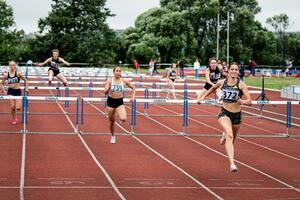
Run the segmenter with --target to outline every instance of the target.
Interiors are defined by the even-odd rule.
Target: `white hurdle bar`
[[[164,77],[161,75],[152,76],[143,74],[138,75],[134,74],[128,74],[126,73],[121,75],[124,78],[147,78],[152,79],[150,78],[156,79],[160,79]],[[112,77],[113,75],[113,73],[108,73],[107,75],[104,71],[103,73],[98,73],[93,76],[94,75],[87,75],[87,73],[81,73],[85,76],[82,78],[101,78]],[[46,73],[34,73],[26,77],[30,78],[47,77],[48,77],[48,74]],[[79,76],[82,74],[78,73],[69,73],[62,71],[62,72],[66,78],[69,78],[75,76]]]
[[[37,100],[54,101],[76,101],[77,99],[77,97],[61,97],[51,96],[47,97],[39,96],[27,96],[25,97],[29,100]],[[24,96],[0,96],[0,100],[22,100]]]
[[[144,114],[148,108],[148,103],[151,104],[171,104],[182,105],[183,110],[183,114],[181,115],[183,119],[183,131],[179,134],[184,135],[185,135],[187,130],[189,117],[188,112],[188,105],[191,104],[199,104],[197,103],[211,105],[213,106],[222,104],[222,102],[219,102],[213,99],[206,100],[198,102],[197,100],[187,100],[189,99],[181,100],[158,99],[136,99],[133,101],[130,99],[126,98],[125,97],[124,102],[131,102],[132,106],[131,113],[131,133],[134,134],[135,132],[136,122],[137,118],[136,117],[137,113],[136,106],[137,103],[144,103]],[[286,125],[287,129],[286,137],[289,137],[289,134],[291,126],[291,105],[300,105],[300,101],[252,101],[251,103],[255,105],[255,104],[259,105],[274,104],[286,105],[287,107]],[[105,102],[108,100],[105,98],[82,98],[81,104],[81,108],[82,106],[80,117],[81,115],[81,124],[83,124],[84,118],[84,102],[88,103],[95,102]]]
[[[104,87],[56,87],[40,86],[29,86],[28,89],[32,90],[66,90],[66,88],[68,88],[71,92],[72,90],[77,91],[86,91],[84,90],[91,91],[104,91]],[[186,91],[183,89],[174,89],[176,90],[170,89],[157,89],[149,88],[148,91],[151,92],[172,92],[183,93]],[[187,92],[190,93],[198,93],[202,91],[203,90],[188,89]],[[135,90],[139,92],[143,92],[147,89],[145,88],[136,88]],[[249,91],[250,94],[260,94],[261,92],[262,91],[258,91],[252,90],[254,91]],[[129,88],[125,88],[125,91],[131,91],[131,89]],[[22,86],[21,89],[24,89],[24,86]]]
[[[102,77],[66,77],[68,81],[69,80],[95,80],[93,81],[98,80],[102,81],[104,80],[108,80],[106,79],[111,78],[111,76],[106,77],[108,78]],[[48,80],[49,78],[45,76],[29,76],[26,78],[31,79],[39,79]],[[162,81],[167,81],[170,79],[164,78],[162,78],[158,80]],[[179,79],[175,81],[179,82],[183,82],[186,80],[184,79]],[[129,78],[125,77],[127,78],[123,78],[129,81],[132,81],[133,79],[134,78]]]
[[[186,101],[190,104],[198,104],[198,101],[196,100],[182,100],[162,99],[135,99],[136,103],[144,103],[163,104],[182,104]],[[288,103],[289,102],[293,105],[300,105],[300,101],[251,101],[251,104],[256,105],[284,105]],[[94,98],[86,97],[85,96],[84,101],[93,102],[106,102],[107,99],[105,98]],[[219,104],[223,104],[213,99],[209,99],[211,100],[206,100],[200,101],[200,104],[207,104],[211,105],[212,104],[214,105]],[[131,102],[131,99],[127,98],[124,98],[124,102]]]
[[[22,133],[26,133],[27,131],[27,124],[28,106],[28,100],[32,100],[51,101],[56,101],[54,102],[61,101],[65,101],[65,103],[71,101],[76,101],[76,121],[75,123],[76,127],[76,131],[74,132],[78,131],[79,110],[79,98],[77,97],[63,97],[47,96],[49,97],[41,96],[0,96],[0,101],[3,100],[22,100]]]
[[[155,83],[158,86],[167,86],[170,84],[166,82],[130,82],[134,85],[139,86],[137,85],[144,86],[151,86]],[[78,84],[87,85],[91,84],[91,82],[85,81],[77,81],[79,82],[72,81],[68,81],[69,84]],[[187,83],[187,86],[204,86],[204,84],[202,83]],[[31,84],[36,84],[47,83],[44,81],[35,81],[29,80],[28,83]],[[104,85],[107,83],[105,82],[92,82],[94,86],[95,85]],[[173,83],[174,86],[183,86],[186,84],[184,83]],[[61,81],[52,81],[53,84],[57,84]]]

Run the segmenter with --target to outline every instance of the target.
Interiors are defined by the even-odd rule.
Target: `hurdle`
[[[67,90],[67,88],[70,90],[86,90],[91,91],[89,90],[96,91],[104,91],[104,87],[93,87],[93,84],[91,84],[87,87],[63,87],[45,86],[29,86],[28,89],[35,90]],[[149,92],[153,92],[155,93],[151,95],[156,97],[156,92],[163,92],[161,93],[172,92],[182,93],[186,92],[191,93],[196,93],[202,90],[190,89],[174,89],[176,90],[170,89],[157,89],[156,86],[157,84],[155,83],[153,87],[148,89]],[[260,94],[260,91],[252,90],[254,91],[249,91],[250,94]],[[136,88],[136,91],[139,92],[144,92],[145,90],[145,88]],[[129,88],[125,88],[125,91],[131,91],[131,89]],[[24,89],[23,85],[20,89]],[[6,89],[9,86],[5,86]]]
[[[153,82],[130,82],[137,87],[138,86],[152,86]],[[89,85],[90,83],[90,81],[68,81],[69,86],[70,85],[74,84]],[[187,86],[192,87],[197,87],[204,86],[204,84],[202,83],[187,83]],[[31,84],[45,84],[45,81],[37,81],[29,80],[28,83]],[[166,82],[156,82],[154,83],[158,86],[167,86],[170,84]],[[107,83],[103,81],[101,82],[93,82],[94,85],[103,85],[103,86]],[[175,87],[176,86],[183,86],[186,84],[184,83],[173,83]],[[61,82],[59,81],[52,81],[53,84],[58,84]]]
[[[177,135],[182,136],[208,136],[219,137],[219,134],[190,134],[187,132],[187,128],[189,125],[189,118],[190,116],[188,112],[189,105],[195,105],[199,104],[216,106],[221,104],[219,102],[213,99],[206,100],[198,102],[197,100],[193,100],[185,99],[181,100],[161,99],[136,99],[133,101],[125,97],[124,102],[126,103],[131,102],[131,129],[130,127],[131,134],[137,135],[152,136],[160,136],[164,135],[166,136],[170,134],[153,134],[137,133],[135,130],[137,123],[138,125],[137,115],[141,115],[147,117],[152,116],[146,112],[137,114],[137,103],[143,103],[145,108],[149,104],[159,105],[163,105],[174,104],[183,106],[182,114],[178,115],[171,115],[173,116],[182,117],[182,132],[178,132]],[[253,135],[247,134],[241,135],[238,137],[281,137],[285,138],[290,137],[299,137],[290,135],[290,130],[292,126],[291,121],[291,105],[300,105],[300,101],[252,101],[251,103],[254,105],[273,105],[271,104],[285,105],[287,106],[286,115],[286,122],[285,124],[286,128],[286,132],[278,134],[270,135]],[[80,115],[81,117],[81,123],[83,123],[84,117],[84,102],[106,102],[107,98],[82,98],[82,103],[81,107],[82,107]]]
[[[40,134],[44,133],[51,134],[60,134],[60,132],[33,132],[28,130],[27,128],[27,124],[30,123],[28,119],[28,115],[34,115],[38,113],[33,113],[29,112],[28,107],[30,102],[33,101],[59,102],[60,101],[74,101],[75,103],[75,123],[76,129],[75,133],[77,133],[78,128],[79,116],[79,98],[77,97],[64,97],[46,96],[48,97],[42,96],[0,96],[0,101],[5,100],[22,100],[22,108],[21,112],[22,120],[21,130],[19,131],[0,131],[0,133],[21,133],[25,134],[29,133],[35,134],[33,133]],[[65,112],[60,115],[68,115],[71,114],[64,111]],[[37,114],[46,114],[48,113],[43,113],[41,112]]]

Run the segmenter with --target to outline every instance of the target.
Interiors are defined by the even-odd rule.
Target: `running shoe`
[[[116,142],[116,138],[117,137],[113,136],[112,135],[110,143],[113,144],[117,143]]]
[[[226,143],[225,133],[223,132],[221,137],[220,140],[220,144],[223,145]]]
[[[17,123],[17,119],[16,119],[12,121],[12,125],[16,125]]]
[[[233,163],[230,167],[230,172],[237,172],[238,169],[236,165],[234,164]]]

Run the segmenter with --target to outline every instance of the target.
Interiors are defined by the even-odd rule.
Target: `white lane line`
[[[41,180],[95,180],[95,178],[81,178],[73,177],[75,178],[71,177],[41,177],[36,179]]]
[[[286,114],[282,114],[280,113],[267,110],[264,110],[262,111],[270,114],[281,116],[284,117],[286,117]],[[245,105],[246,108],[253,109],[257,111],[260,111],[260,108],[259,108],[248,106]],[[295,116],[291,116],[291,118],[296,120],[300,120],[300,118]]]
[[[88,151],[95,162],[104,174],[112,186],[115,191],[122,200],[126,200],[126,199],[120,191],[113,180],[112,179],[108,173],[105,169],[100,163],[87,144],[80,134],[78,134],[79,137],[82,142]]]
[[[23,138],[22,147],[22,154],[21,163],[20,180],[20,184],[19,188],[20,200],[24,200],[24,193],[25,177],[25,169],[26,153],[26,133],[23,133],[23,137],[21,138]]]
[[[247,140],[243,138],[239,138],[239,139],[251,144],[258,146],[262,148],[266,149],[275,153],[277,153],[281,155],[295,160],[300,161],[300,158],[295,157],[290,155],[276,150],[263,145],[261,145],[257,143],[253,142],[249,140]]]
[[[166,126],[162,123],[148,116],[141,116],[151,120],[152,121],[160,125],[173,132],[177,134],[179,133],[179,132],[167,126]],[[144,113],[138,111],[137,109],[136,111],[137,113],[142,114]],[[126,105],[127,108],[131,109],[132,108]]]
[[[217,178],[213,178],[208,180],[215,181],[223,181],[230,182],[234,181],[243,182],[265,182],[265,180],[263,179],[225,179]]]
[[[160,178],[126,178],[123,180],[134,180],[139,181],[143,180],[156,181],[169,181],[167,180],[173,181],[177,180],[177,181],[181,179],[177,178],[175,179],[171,179],[169,178],[170,179]]]
[[[269,120],[271,120],[277,122],[282,122],[282,121],[277,119],[265,116],[262,118]],[[266,132],[273,134],[275,134],[272,131],[262,128],[255,126],[257,127],[252,127],[258,129],[259,129]],[[201,110],[197,108],[194,106],[190,106],[190,108],[195,110],[204,111],[207,113],[213,114],[215,113],[208,112],[205,110]],[[247,111],[244,110],[243,112],[251,115],[260,116],[260,115]],[[295,138],[288,138],[291,140],[295,141],[300,142],[300,140],[299,140]],[[246,125],[251,126],[250,124],[244,123],[242,123]],[[189,97],[189,99],[194,99],[193,97]],[[183,95],[178,94],[178,95],[183,97]]]
[[[184,170],[168,159],[161,154],[157,151],[152,148],[136,137],[132,135],[132,137],[143,145],[148,149],[165,161],[171,165],[182,173],[189,178],[202,187],[216,198],[220,200],[224,199],[210,189],[205,185],[194,177]],[[129,134],[130,134],[130,131],[127,130],[121,126],[119,127],[122,129]],[[97,108],[97,110],[103,113],[105,113],[104,112]],[[149,119],[151,119],[150,117]]]
[[[187,172],[165,157],[161,154],[155,150],[145,143],[135,136],[131,136],[138,141],[151,151],[157,155],[162,159],[164,160],[171,165],[188,177],[196,183],[202,187],[212,195],[216,198],[220,200],[224,198],[221,197],[216,193],[209,188],[204,184],[191,175]]]
[[[300,189],[297,188],[274,177],[273,176],[266,173],[260,170],[245,163],[240,161],[236,160],[236,162],[246,167],[263,175],[269,178],[274,180],[274,181],[278,182],[283,185],[298,192],[300,192]],[[227,158],[227,155],[224,154],[200,142],[189,137],[184,137],[206,148],[222,156]]]
[[[274,134],[273,132],[267,129],[261,128],[262,127],[253,126],[247,123],[242,123],[244,124],[251,127],[264,131],[268,133]],[[203,111],[210,114],[214,114],[214,113],[204,110],[202,110],[198,108],[195,106],[190,106],[191,109],[199,111]],[[300,142],[300,140],[299,140],[295,138],[288,138],[291,140],[295,141]],[[257,115],[254,113],[244,111],[243,112],[252,114]],[[272,118],[269,119],[271,120],[274,118],[270,119]],[[182,96],[181,94],[180,96]]]
[[[126,200],[126,199],[122,193],[120,191],[113,180],[112,179],[108,173],[105,169],[100,163],[85,141],[80,134],[77,134],[77,135],[86,149],[87,150],[94,161],[103,173],[109,182],[116,193],[117,193],[121,200]],[[65,115],[69,122],[73,128],[75,132],[77,131],[76,128],[72,122],[69,117],[64,111],[61,105],[59,104],[57,104]]]
[[[111,189],[111,187],[109,186],[24,186],[25,189]],[[203,187],[183,186],[161,186],[163,187],[155,186],[121,186],[120,189],[199,189],[203,190],[204,188]],[[285,188],[277,187],[236,187],[238,186],[230,187],[229,186],[225,187],[219,186],[221,187],[209,187],[210,189],[223,190],[287,190],[292,190],[292,189],[284,187]],[[0,189],[18,189],[21,187],[17,186],[0,186]]]
[[[281,152],[272,148],[268,147],[264,145],[261,145],[257,143],[251,141],[247,139],[242,138],[238,138],[243,141],[260,147],[273,152],[276,153],[280,154],[281,155],[295,160],[300,161],[300,158],[298,158],[294,156]],[[251,125],[247,123],[243,122],[244,125],[249,126],[253,128],[260,129],[270,133],[274,133],[273,132],[266,129]],[[205,112],[207,113],[212,114],[213,114],[213,113],[206,110],[200,110]],[[217,128],[211,127],[214,128],[215,130],[219,130],[217,131],[222,132],[220,129],[215,129]],[[192,109],[198,110],[200,109],[194,108]],[[197,120],[196,120],[196,121],[200,122]],[[194,119],[193,121],[195,121]],[[170,110],[169,111],[170,113]]]
[[[297,188],[274,177],[258,169],[240,161],[237,160],[235,161],[246,167],[263,175],[266,176],[271,179],[275,180],[275,181],[280,183],[298,192],[300,192],[300,190]],[[222,156],[227,158],[227,155],[224,154],[205,145],[204,144],[197,141],[189,137],[185,136],[184,137],[186,138],[198,144],[199,144],[204,147]],[[199,121],[198,121],[200,124],[205,125],[211,127],[210,126],[206,124]],[[162,109],[169,110],[165,108],[164,108]],[[211,128],[215,129],[216,128],[212,127]],[[168,111],[171,112],[175,112],[173,111]],[[195,121],[197,121],[196,119]],[[165,126],[164,124],[163,126]]]

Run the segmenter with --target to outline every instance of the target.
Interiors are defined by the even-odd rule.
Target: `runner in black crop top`
[[[28,91],[28,83],[27,79],[23,76],[22,72],[18,71],[17,72],[16,64],[14,61],[10,61],[12,62],[9,62],[9,71],[3,75],[3,83],[7,82],[9,86],[8,87],[7,95],[12,96],[20,96],[22,95],[20,87],[20,80],[24,80],[25,82],[25,89],[27,93]],[[12,123],[13,125],[17,124],[18,120],[16,116],[16,112],[21,110],[21,106],[22,104],[21,99],[10,99],[11,111],[13,119]]]
[[[219,81],[204,94],[199,100],[199,102],[201,101],[210,94],[217,89],[220,88],[222,89],[222,97],[223,103],[222,107],[218,116],[218,120],[223,130],[223,135],[220,141],[221,144],[225,144],[225,148],[229,159],[230,165],[230,171],[233,172],[237,171],[237,168],[234,162],[234,146],[233,144],[238,133],[240,127],[241,121],[241,105],[246,104],[251,104],[251,98],[247,88],[246,84],[238,78],[239,69],[237,64],[235,63],[230,65],[228,72],[228,78]],[[242,95],[244,95],[245,99],[241,99]]]
[[[219,79],[220,81],[222,74],[222,69],[219,68],[218,62],[216,58],[210,58],[208,63],[209,65],[205,72],[206,83],[205,84],[203,89],[198,96],[197,100],[198,99],[200,99],[205,92],[206,92],[218,82]],[[218,87],[216,94],[217,94],[217,98],[219,101],[220,95],[220,89]]]
[[[169,89],[167,93],[167,97],[166,97],[168,100],[169,96],[170,90],[174,90],[172,92],[174,100],[175,98],[176,100],[175,88],[174,84],[177,77],[177,72],[176,65],[177,64],[173,63],[171,68],[167,73],[167,80],[169,84]]]
[[[47,65],[49,66],[48,73],[49,77],[48,78],[48,82],[49,86],[50,86],[52,82],[53,76],[57,77],[64,85],[65,86],[67,87],[67,80],[64,75],[60,72],[59,68],[61,64],[63,64],[69,66],[70,66],[70,63],[66,62],[63,58],[59,57],[59,50],[56,49],[52,50],[52,57],[48,58],[47,60],[42,63],[35,64],[38,66],[42,66]]]

